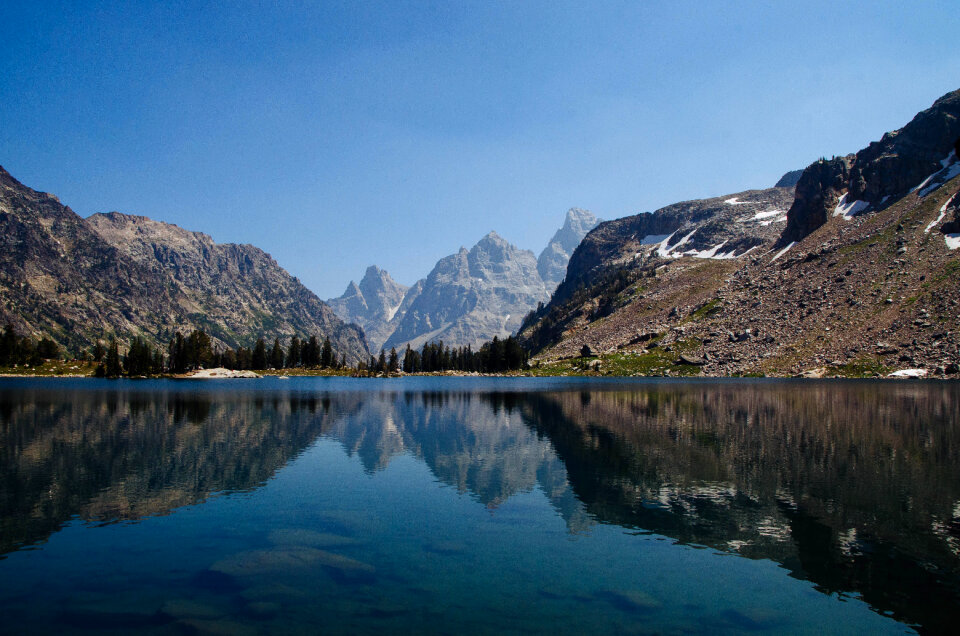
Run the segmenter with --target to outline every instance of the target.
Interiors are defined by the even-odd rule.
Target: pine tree
[[[186,343],[181,333],[178,330],[171,339],[168,349],[169,361],[169,370],[173,373],[183,373],[187,370]]]
[[[331,367],[333,365],[334,355],[329,337],[325,337],[322,347],[320,365],[325,368]]]
[[[2,336],[0,336],[0,366],[11,366],[16,363],[17,343],[17,337],[12,324],[7,324],[4,328]]]
[[[186,341],[187,359],[187,367],[190,369],[209,368],[213,360],[213,354],[210,337],[206,333],[201,330],[196,330],[188,336]]]
[[[398,355],[395,348],[391,348],[387,368],[390,373],[397,373],[399,370],[399,366]]]
[[[259,338],[253,350],[251,362],[251,368],[254,370],[262,370],[266,369],[267,363],[267,356],[265,344],[263,338]]]
[[[104,365],[104,376],[112,378],[119,377],[123,372],[120,359],[118,344],[115,338],[111,338],[107,352]]]
[[[303,354],[303,364],[307,367],[316,367],[320,365],[321,349],[317,336],[314,335],[310,337]]]
[[[292,368],[301,366],[302,347],[300,339],[295,334],[291,340],[287,356],[287,366]]]
[[[278,338],[275,339],[270,356],[270,364],[275,369],[279,369],[283,368],[284,358],[284,353]]]

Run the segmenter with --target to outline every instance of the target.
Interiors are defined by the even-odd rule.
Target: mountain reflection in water
[[[40,543],[75,517],[97,523],[134,520],[202,502],[213,494],[257,489],[319,438],[335,439],[371,473],[384,469],[397,455],[413,456],[427,465],[438,480],[494,509],[518,493],[541,490],[573,533],[588,532],[592,524],[613,524],[751,558],[775,560],[797,578],[811,580],[821,592],[860,596],[876,610],[935,633],[949,630],[960,604],[960,385],[944,383],[740,382],[589,384],[569,390],[553,385],[544,390],[526,390],[529,385],[442,384],[370,383],[371,390],[330,391],[320,384],[261,390],[198,389],[167,382],[50,389],[41,383],[0,389],[0,553]]]

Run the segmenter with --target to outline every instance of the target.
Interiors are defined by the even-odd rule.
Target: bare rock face
[[[960,90],[945,94],[928,109],[919,113],[902,129],[884,134],[882,138],[853,155],[828,161],[823,159],[807,167],[797,185],[796,199],[788,214],[788,225],[777,245],[783,246],[800,240],[825,223],[828,215],[833,212],[844,194],[850,204],[862,200],[861,211],[875,211],[882,206],[891,204],[924,182],[925,178],[943,172],[941,183],[949,178],[947,170],[951,152],[956,160],[954,148],[960,138]]]
[[[571,255],[587,233],[599,224],[600,220],[589,211],[578,208],[571,208],[566,215],[564,224],[555,234],[538,258],[537,268],[547,290],[552,293],[564,278]]]
[[[590,285],[601,269],[649,257],[672,259],[686,257],[725,259],[737,258],[765,246],[769,247],[781,232],[793,197],[791,188],[775,188],[756,190],[707,199],[682,202],[662,208],[653,213],[644,213],[601,223],[586,236],[575,251],[569,263],[566,278],[556,291],[552,303],[563,302],[581,288]]]
[[[796,186],[803,171],[803,169],[791,171],[785,174],[779,179],[775,185],[775,187],[784,187],[788,188]]]
[[[824,224],[827,220],[828,216],[835,208],[846,187],[849,180],[850,167],[856,157],[852,156],[818,161],[804,170],[795,187],[795,199],[790,211],[787,215],[787,225],[777,244],[783,246],[801,239]]]
[[[448,344],[478,346],[495,336],[506,337],[515,331],[526,313],[550,297],[537,270],[537,262],[531,251],[517,249],[492,231],[469,250],[461,248],[459,252],[441,259],[425,280],[418,295],[410,304],[395,330],[385,344],[385,348],[409,344],[416,348],[427,342],[441,340]]]
[[[357,324],[364,330],[371,351],[379,351],[405,312],[400,311],[410,288],[394,281],[387,272],[376,266],[369,266],[359,285],[351,281],[343,295],[327,302],[336,314],[344,321]]]
[[[49,336],[75,353],[98,340],[116,336],[123,340],[138,335],[164,346],[175,331],[204,330],[223,346],[250,345],[258,336],[283,338],[295,335],[329,336],[336,350],[356,362],[368,354],[361,329],[343,324],[324,303],[284,270],[266,253],[250,245],[215,244],[209,236],[142,217],[114,213],[98,214],[84,220],[51,196],[28,189],[0,168],[0,224],[3,246],[0,258],[0,289],[4,290],[0,320],[13,323],[21,332]]]

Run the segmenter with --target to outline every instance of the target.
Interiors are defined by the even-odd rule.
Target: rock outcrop
[[[354,362],[366,358],[367,348],[361,329],[343,323],[332,310],[264,252],[250,245],[216,244],[209,236],[143,217],[115,213],[98,214],[84,220],[52,196],[28,189],[0,168],[0,224],[2,247],[0,258],[0,288],[3,292],[0,321],[13,323],[20,333],[48,336],[75,353],[99,340],[115,336],[123,340],[139,336],[164,347],[174,332],[203,329],[221,346],[250,346],[257,337],[284,338],[295,334],[330,337],[336,351]]]
[[[584,238],[570,260],[565,280],[555,292],[552,303],[563,302],[580,289],[590,285],[602,275],[602,270],[655,256],[667,259],[686,256],[713,259],[728,259],[740,257],[765,245],[769,246],[781,232],[792,200],[791,188],[775,188],[756,190],[707,199],[682,202],[662,208],[653,213],[643,213],[601,223]]]
[[[797,170],[791,171],[785,174],[779,179],[775,185],[775,187],[794,187],[798,184],[799,179],[803,172],[802,168],[801,170]]]
[[[957,158],[955,147],[960,139],[960,89],[942,96],[929,108],[919,113],[904,128],[884,134],[880,140],[852,155],[827,161],[822,159],[807,167],[797,184],[796,199],[788,214],[788,224],[777,244],[781,247],[800,240],[825,223],[828,215],[835,212],[844,214],[843,205],[849,210],[858,203],[852,213],[876,210],[901,198],[914,188],[921,190],[949,179]],[[931,182],[923,182],[929,175]]]

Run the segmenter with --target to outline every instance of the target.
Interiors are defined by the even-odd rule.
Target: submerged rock
[[[176,622],[176,626],[180,626],[186,629],[187,633],[196,634],[206,636],[244,636],[248,635],[252,636],[258,633],[256,628],[238,621],[220,620],[189,619]]]
[[[376,569],[371,565],[346,556],[309,547],[299,546],[280,546],[273,549],[247,551],[235,554],[219,561],[212,566],[211,570],[237,577],[245,577],[302,571],[323,565],[347,573],[373,574]]]
[[[272,531],[268,538],[270,542],[276,545],[282,545],[316,547],[328,547],[354,545],[361,543],[358,539],[333,533],[314,531],[315,530],[290,528],[291,529],[280,529]]]
[[[600,594],[599,596],[609,601],[615,606],[625,611],[638,612],[649,612],[662,608],[662,603],[645,591],[639,590],[609,590]]]
[[[193,600],[180,598],[167,601],[161,608],[162,613],[177,619],[199,618],[204,619],[212,619],[221,617],[226,613],[223,609]]]

